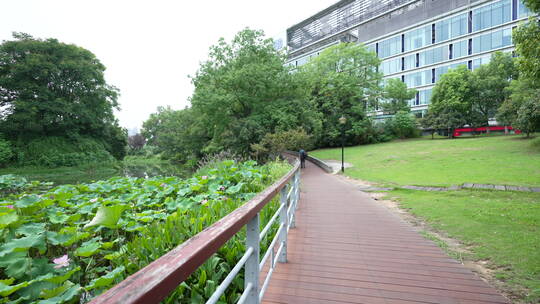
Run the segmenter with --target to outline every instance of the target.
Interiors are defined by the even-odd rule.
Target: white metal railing
[[[245,274],[244,291],[237,303],[256,304],[260,303],[269,284],[271,277],[276,266],[276,262],[283,263],[287,262],[287,236],[289,229],[295,227],[295,213],[299,198],[300,170],[298,169],[290,180],[280,191],[280,206],[263,229],[259,232],[260,222],[259,211],[247,224],[246,247],[246,251],[243,256],[219,286],[206,303],[211,304],[217,303],[221,296],[232,282],[243,266],[245,266]],[[260,242],[267,236],[270,229],[279,216],[279,227],[262,259],[259,259],[260,255]],[[270,257],[270,267],[261,287],[260,285],[260,274],[268,260]],[[278,245],[277,251],[274,249]]]

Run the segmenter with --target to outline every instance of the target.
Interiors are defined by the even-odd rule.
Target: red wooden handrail
[[[89,303],[93,304],[104,303],[158,303],[168,295],[185,280],[201,265],[215,253],[260,211],[283,188],[298,169],[300,164],[297,160],[292,169],[282,178],[249,201],[234,211],[145,267],[94,299]]]

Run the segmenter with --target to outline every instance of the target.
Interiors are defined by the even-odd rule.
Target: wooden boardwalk
[[[434,243],[423,238],[408,224],[350,184],[332,175],[326,174],[309,162],[302,172],[302,191],[297,216],[297,226],[289,232],[288,262],[277,266],[265,295],[263,303],[314,303],[370,303],[509,303],[506,299],[461,264],[450,258]]]

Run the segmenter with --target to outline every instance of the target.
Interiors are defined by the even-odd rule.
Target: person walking
[[[307,157],[307,152],[306,152],[302,149],[300,149],[299,153],[301,165],[301,168],[305,168],[305,161]]]

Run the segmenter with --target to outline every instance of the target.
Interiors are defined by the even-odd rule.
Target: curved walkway
[[[450,258],[432,242],[423,238],[409,225],[377,203],[355,186],[325,172],[309,162],[302,172],[302,192],[297,214],[296,228],[289,231],[288,263],[280,264],[276,269],[264,298],[264,303],[331,303],[491,303],[509,303],[506,299],[461,264]]]

